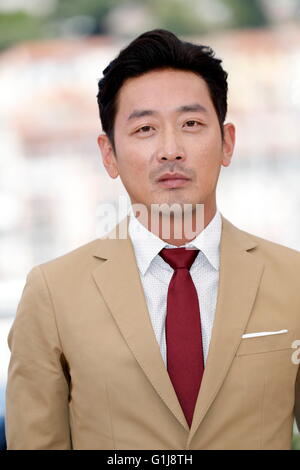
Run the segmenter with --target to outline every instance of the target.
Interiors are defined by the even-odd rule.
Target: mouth
[[[157,180],[158,184],[163,187],[170,188],[176,188],[185,186],[187,183],[191,181],[190,178],[189,178],[182,174],[178,173],[167,173],[163,175]]]

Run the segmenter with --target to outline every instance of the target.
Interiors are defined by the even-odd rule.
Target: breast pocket
[[[242,338],[236,354],[237,356],[241,356],[245,355],[265,353],[274,351],[287,350],[291,350],[292,355],[293,349],[292,344],[295,338],[292,331],[288,331],[290,332],[273,335],[260,336],[247,338]]]
[[[242,338],[236,354],[235,361],[239,371],[240,399],[243,405],[243,414],[248,423],[249,434],[255,435],[262,449],[267,448],[269,444],[268,435],[275,436],[271,444],[281,449],[282,444],[288,440],[293,418],[294,396],[295,381],[298,367],[292,362],[292,356],[295,350],[292,345],[295,338],[291,331],[282,334],[247,338]]]

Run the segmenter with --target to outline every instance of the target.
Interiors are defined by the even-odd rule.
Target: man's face
[[[103,134],[97,139],[102,152],[103,162],[110,176],[114,179],[119,175],[130,197],[132,204],[141,203],[150,208],[151,204],[173,203],[188,204],[204,203],[205,211],[213,210],[215,202],[215,191],[221,165],[229,166],[234,144],[234,127],[231,123],[224,126],[224,141],[222,138],[218,118],[205,81],[193,72],[170,69],[149,72],[139,77],[127,79],[120,90],[114,128],[115,144],[115,153],[107,136]]]

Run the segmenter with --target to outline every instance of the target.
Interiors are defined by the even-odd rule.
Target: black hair
[[[103,77],[99,80],[97,98],[102,129],[107,134],[114,149],[114,125],[117,109],[118,94],[123,84],[128,78],[137,77],[153,70],[170,68],[194,72],[203,78],[206,83],[218,118],[223,139],[223,126],[227,111],[227,93],[228,89],[227,80],[228,75],[221,66],[222,60],[215,58],[215,53],[210,47],[203,45],[198,45],[180,40],[176,35],[169,31],[161,29],[156,29],[142,34],[132,41],[128,46],[121,50],[119,54],[103,71]]]

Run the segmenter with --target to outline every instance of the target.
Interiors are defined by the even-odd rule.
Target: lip
[[[189,178],[184,175],[180,173],[166,173],[161,176],[157,181],[160,185],[169,188],[181,187],[187,184],[190,180]]]

